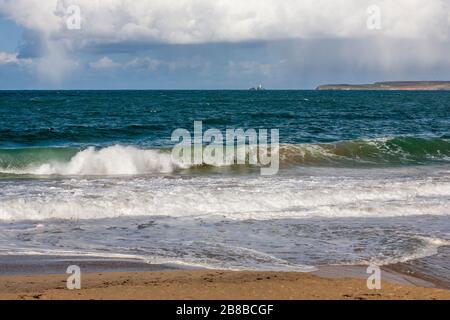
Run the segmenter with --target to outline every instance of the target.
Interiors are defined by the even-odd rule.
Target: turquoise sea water
[[[154,263],[171,262],[212,267],[298,270],[322,264],[380,264],[420,261],[430,273],[445,280],[450,278],[450,92],[214,91],[1,91],[0,99],[0,252],[4,254],[82,254],[135,257]],[[280,171],[276,176],[264,177],[250,166],[215,167],[211,166],[179,167],[170,160],[171,132],[179,127],[193,131],[193,121],[202,121],[204,128],[280,129]]]
[[[448,163],[450,154],[450,135],[449,130],[450,108],[448,104],[450,92],[350,92],[282,91],[249,92],[245,91],[12,91],[0,93],[0,167],[5,168],[19,168],[32,164],[45,163],[49,161],[69,161],[77,152],[92,146],[103,148],[114,145],[133,146],[142,149],[154,149],[172,146],[171,133],[179,127],[193,131],[193,121],[202,121],[204,129],[213,128],[224,130],[228,128],[276,128],[280,130],[280,143],[287,145],[285,151],[292,160],[311,165],[323,165],[328,161],[353,165],[360,160],[368,165],[386,165]]]

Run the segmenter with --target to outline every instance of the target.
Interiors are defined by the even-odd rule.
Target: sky
[[[450,0],[181,0],[0,0],[0,89],[246,89],[259,84],[270,89],[312,89],[321,84],[336,83],[369,83],[377,81],[410,80],[450,80]]]

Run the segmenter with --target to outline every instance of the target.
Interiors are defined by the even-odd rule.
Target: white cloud
[[[142,57],[135,58],[125,63],[123,66],[128,69],[135,69],[151,71],[155,71],[159,69],[165,69],[169,71],[175,71],[183,69],[194,69],[206,71],[210,67],[210,63],[197,56],[191,57],[188,59],[184,58],[180,59],[169,60],[165,60],[153,58],[149,56],[144,56]]]
[[[91,68],[98,69],[107,69],[116,68],[121,66],[120,64],[105,56],[98,60],[98,61],[90,63],[89,65]]]
[[[442,59],[442,53],[435,51],[450,40],[450,0],[249,0],[179,0],[175,1],[161,0],[0,0],[0,13],[33,33],[42,44],[42,58],[37,62],[42,73],[57,82],[76,65],[74,56],[87,48],[112,45],[125,47],[133,43],[195,44],[217,42],[229,42],[266,41],[290,39],[366,39],[369,51],[374,47],[381,49],[376,54],[376,61],[395,63],[398,55],[393,48],[384,46],[386,40],[407,39],[414,41],[427,39],[430,43],[429,49],[408,52],[414,63],[426,60],[429,65]],[[161,61],[137,59],[128,63],[128,67],[143,65],[151,71],[164,65],[170,68],[186,67],[190,63],[178,61],[171,66]],[[367,25],[367,7],[375,4],[381,8],[381,30],[368,30]],[[70,15],[66,10],[70,5],[78,5],[81,10],[81,30],[68,30],[66,22]],[[90,65],[94,68],[116,67],[115,62],[106,57]],[[267,73],[268,66],[253,66],[250,62],[247,69]],[[376,45],[369,45],[372,37]]]
[[[96,69],[104,69],[121,68],[130,70],[131,69],[146,71],[155,71],[163,68],[170,71],[174,71],[182,69],[207,69],[210,63],[203,61],[198,57],[192,57],[188,59],[163,60],[154,58],[147,56],[138,57],[122,63],[117,62],[110,58],[105,56],[94,62],[89,62],[89,67]]]
[[[135,58],[130,61],[128,61],[125,65],[126,68],[134,68],[153,71],[155,70],[165,62],[160,61],[160,60],[149,57],[138,57],[140,58]]]
[[[182,59],[178,59],[170,61],[163,61],[163,65],[165,65],[170,71],[174,71],[182,69],[195,69],[205,71],[210,67],[210,62],[206,61],[200,57],[196,56],[195,57],[191,57],[188,59],[184,58]]]
[[[443,39],[448,39],[450,22],[450,2],[446,0],[380,0],[376,1],[370,0],[223,0],[182,0],[176,1],[156,0],[0,0],[0,10],[20,25],[58,39],[79,39],[71,46],[81,46],[91,43],[116,43],[126,41],[158,42],[184,44],[229,41],[270,40],[292,38],[343,37],[363,37],[375,32],[366,28],[367,8],[375,3],[380,7],[382,16],[382,27],[380,34],[396,37],[417,38],[429,37]],[[69,15],[65,10],[71,5],[79,5],[81,9],[82,28],[80,32],[67,29],[66,22]]]
[[[17,65],[21,66],[31,64],[32,61],[29,59],[23,59],[19,58],[17,53],[14,53],[0,52],[0,65]]]

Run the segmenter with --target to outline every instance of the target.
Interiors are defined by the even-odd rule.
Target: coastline
[[[337,90],[341,91],[358,90],[383,91],[450,91],[450,81],[385,81],[383,82],[376,82],[372,84],[331,84],[319,85],[315,90]]]
[[[239,271],[199,269],[173,265],[153,265],[131,259],[126,260],[78,257],[20,256],[9,257],[10,264],[1,263],[2,271],[0,278],[0,300],[9,299],[19,300],[24,299],[40,300],[67,299],[83,300],[88,299],[167,299],[172,300],[194,299],[220,299],[227,300],[240,299],[244,300],[253,299],[259,300],[298,299],[362,300],[381,299],[439,299],[450,300],[450,290],[437,288],[436,284],[419,277],[401,273],[389,267],[382,267],[382,290],[368,290],[366,284],[367,275],[364,266],[320,266],[317,271],[310,273],[295,272]],[[68,265],[75,262],[82,268],[82,290],[67,290],[66,285],[68,274],[64,273]],[[43,268],[49,272],[42,272]]]

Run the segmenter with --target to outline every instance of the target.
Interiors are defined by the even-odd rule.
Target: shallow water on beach
[[[348,169],[308,168],[299,173],[288,171],[270,178],[257,175],[165,177],[96,178],[92,177],[63,179],[24,179],[19,185],[16,180],[5,179],[0,181],[2,201],[1,218],[1,250],[5,253],[85,253],[112,256],[119,254],[142,259],[154,263],[178,263],[218,268],[308,270],[304,267],[325,264],[386,264],[403,262],[438,254],[440,249],[450,244],[449,230],[450,176],[445,168],[413,168],[406,169],[361,169],[356,172]]]

